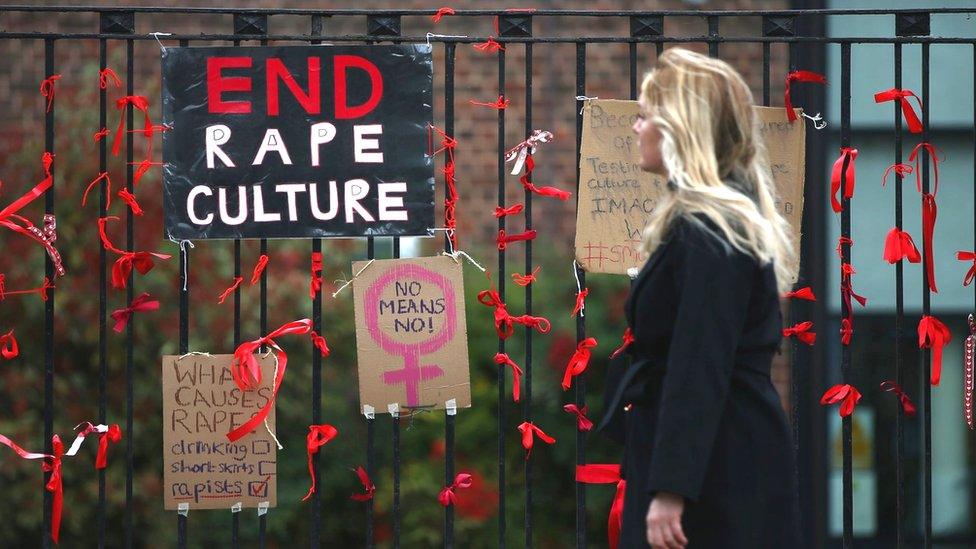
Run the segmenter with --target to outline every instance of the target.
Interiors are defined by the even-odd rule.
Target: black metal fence
[[[795,101],[813,111],[822,110],[826,93],[839,93],[841,110],[840,143],[846,147],[856,143],[851,128],[851,52],[861,44],[888,44],[895,52],[894,82],[878,83],[878,87],[902,87],[902,55],[906,48],[920,48],[922,61],[922,102],[926,131],[920,139],[928,141],[928,108],[932,98],[929,77],[930,50],[943,44],[969,44],[976,50],[974,38],[931,37],[929,23],[931,14],[974,15],[976,9],[884,10],[815,10],[717,12],[705,11],[658,12],[457,10],[453,18],[497,18],[497,41],[508,49],[497,51],[497,91],[507,97],[506,65],[513,50],[524,50],[524,120],[510,120],[503,109],[498,111],[497,173],[499,206],[506,206],[505,137],[508,123],[523,128],[526,138],[533,129],[533,61],[535,50],[559,43],[575,45],[576,95],[587,96],[587,51],[611,43],[628,44],[630,97],[637,97],[639,75],[638,52],[660,52],[669,44],[706,44],[709,54],[720,57],[727,44],[752,44],[762,49],[762,104],[773,105],[771,75],[801,69],[824,72],[827,49],[840,48],[841,80],[837,88],[794,90]],[[55,51],[86,40],[98,42],[101,69],[106,69],[108,44],[124,44],[127,75],[135,73],[134,43],[142,40],[187,46],[218,42],[303,43],[406,43],[429,42],[443,49],[443,66],[435,67],[436,78],[443,78],[444,133],[454,136],[457,46],[485,42],[488,36],[403,36],[401,19],[430,17],[435,10],[270,10],[206,8],[129,8],[2,6],[0,15],[17,12],[49,17],[97,13],[101,25],[96,32],[0,32],[0,41],[43,42],[45,75],[56,74]],[[897,344],[892,375],[902,386],[920,378],[919,416],[910,427],[899,413],[896,427],[897,455],[893,457],[897,470],[896,523],[883,526],[900,547],[932,544],[931,426],[928,349],[914,365]],[[809,350],[793,346],[791,406],[800,476],[803,528],[811,547],[831,543],[826,528],[827,495],[825,413],[817,402],[829,376],[828,356],[819,345]],[[528,332],[520,362],[526,370],[522,411],[517,419],[505,416],[505,376],[498,370],[498,487],[501,510],[509,497],[524,499],[523,525],[510,525],[501,511],[497,525],[498,546],[505,546],[512,527],[524,529],[524,546],[531,547],[541,499],[558,497],[534,491],[533,461],[526,459],[523,471],[506,470],[506,440],[517,422],[532,420],[536,404],[533,400],[534,337]],[[838,269],[826,241],[825,169],[828,153],[822,140],[809,140],[801,284],[824,296],[828,269]],[[122,544],[127,547],[147,544],[134,529],[133,480],[135,445],[140,443],[133,419],[133,366],[137,345],[130,322],[125,335],[125,508],[122,528],[106,528],[106,472],[98,471],[98,522],[92,534],[99,546]],[[366,418],[365,462],[367,471],[374,473],[378,444],[393,449],[392,546],[399,546],[401,523],[400,471],[401,417]],[[54,400],[57,291],[53,289],[44,305],[44,439],[49,453],[57,404]],[[923,467],[921,528],[905,520],[905,432],[920,426],[924,437],[920,451]],[[219,14],[233,18],[233,29],[181,35],[179,28],[157,28],[168,35],[136,33],[136,21],[171,14]],[[107,421],[107,256],[102,248],[97,267],[100,271],[98,421]],[[824,37],[827,17],[854,17],[885,14],[891,21],[891,37]],[[852,438],[850,417],[843,422],[843,547],[853,545]],[[179,352],[189,352],[189,326],[193,310],[186,272],[194,268],[193,252],[180,249]],[[539,35],[532,24],[548,17],[594,18],[593,35],[567,37]],[[444,416],[444,484],[450,484],[455,477],[455,429],[464,412]],[[313,352],[309,422],[323,423],[322,358]],[[586,485],[576,483],[576,546],[585,547],[588,529]],[[310,545],[323,545],[322,524],[328,519],[317,491],[309,507]],[[895,342],[901,341],[911,329],[903,310],[903,269],[896,264],[897,312],[894,318]],[[281,35],[270,33],[272,20],[285,16],[308,19],[308,33]],[[362,19],[364,34],[330,35],[330,18],[338,16]],[[790,314],[795,319],[812,318],[818,326],[830,325],[825,304],[795,306]],[[904,132],[898,103],[893,108],[893,162],[904,162]],[[674,20],[704,20],[707,33],[687,36],[669,35],[668,26]],[[181,547],[193,545],[192,516],[175,516],[174,537]],[[57,104],[44,114],[44,150],[55,153]],[[756,26],[747,36],[723,35],[723,22],[748,17]],[[260,285],[260,333],[268,333],[268,274],[262,274]],[[445,547],[465,544],[455,539],[454,508],[444,508],[443,537]],[[495,280],[502,300],[506,295],[507,252],[498,251]],[[600,24],[628,20],[630,36],[600,36]],[[310,306],[315,331],[320,332],[328,316],[319,293]],[[843,200],[841,236],[853,237],[851,219],[857,200]],[[846,384],[856,377],[848,346],[840,349],[841,378]],[[587,445],[596,443],[585,432],[576,433],[576,463],[587,464]],[[234,344],[241,343],[241,289],[234,292]],[[45,213],[53,213],[63,183],[55,172],[55,186],[45,194]],[[368,504],[363,544],[373,547],[375,531],[372,501]],[[52,494],[44,490],[44,546],[49,546]],[[133,189],[133,135],[126,139],[126,186]],[[772,46],[786,44],[788,67],[772,67]],[[903,200],[899,173],[895,187],[895,225],[902,226]],[[524,475],[524,494],[506,493],[507,475]],[[238,547],[241,513],[233,513],[228,538]],[[533,227],[533,196],[525,192],[525,229]],[[137,220],[128,212],[125,250],[133,251],[133,228]],[[234,276],[241,276],[241,241],[233,242]],[[922,191],[929,191],[928,152],[922,151]],[[585,377],[579,379],[574,400],[579,407],[586,405]],[[108,110],[105,89],[98,104],[100,125],[105,128]],[[259,516],[259,545],[265,547],[268,513]],[[525,272],[533,271],[533,242],[524,247]],[[103,139],[98,150],[101,172],[107,169],[107,144]],[[389,421],[392,427],[390,439],[377,440],[378,427]],[[533,314],[532,286],[525,288],[525,314]],[[587,337],[586,322],[582,316],[576,322],[577,341]],[[924,315],[931,312],[927,279],[922,290]],[[376,256],[376,242],[371,237],[363,242],[369,259]],[[134,299],[137,283],[129,276],[126,301]],[[308,242],[310,252],[323,252],[323,241],[316,239]],[[582,132],[582,115],[576,118],[577,156]],[[105,216],[107,195],[102,187],[99,216]],[[125,78],[127,96],[137,93],[132,78]],[[849,246],[840,246],[842,263],[850,263]],[[392,257],[400,257],[400,241],[392,238]],[[48,258],[45,273],[54,279],[54,266]],[[3,63],[32,63],[33,59],[7,60]],[[269,243],[262,239],[259,251],[267,254]],[[132,127],[133,109],[127,108],[128,127]],[[506,352],[505,340],[498,340],[498,352]],[[578,270],[581,285],[586,285],[585,272]],[[500,217],[497,229],[506,228],[505,217]]]

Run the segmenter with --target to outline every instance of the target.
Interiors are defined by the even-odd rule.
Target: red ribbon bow
[[[916,413],[916,407],[908,396],[896,382],[889,380],[881,383],[880,387],[883,391],[890,392],[894,392],[899,398],[900,403],[906,417],[913,417]]]
[[[106,89],[110,79],[116,88],[120,88],[122,84],[121,80],[115,72],[110,68],[104,68],[99,73],[99,85],[100,89]]]
[[[480,102],[472,99],[468,101],[473,105],[489,107],[498,110],[504,110],[510,104],[510,100],[505,99],[504,95],[499,95],[497,101],[492,103],[490,102]]]
[[[457,502],[456,489],[464,489],[469,488],[472,484],[472,475],[467,473],[458,473],[451,485],[447,486],[441,490],[438,496],[438,500],[442,506],[446,507],[454,504]]]
[[[102,139],[109,135],[110,132],[111,131],[104,127],[99,130],[93,133],[93,142],[97,143]]]
[[[84,438],[92,434],[99,436],[99,444],[95,464],[96,469],[105,469],[107,466],[107,456],[108,446],[110,442],[114,444],[120,442],[122,438],[122,433],[118,424],[109,425],[105,431],[99,431],[99,428],[89,422],[85,422],[82,430],[78,432],[78,437]]]
[[[930,384],[936,386],[940,383],[943,347],[951,341],[951,333],[946,325],[936,317],[929,315],[923,315],[918,326],[919,349],[932,349],[931,375]]]
[[[579,431],[584,432],[590,431],[593,426],[593,422],[584,415],[588,412],[588,407],[584,405],[581,409],[575,404],[570,403],[563,406],[564,411],[575,415],[577,419],[577,427]]]
[[[841,343],[846,346],[850,344],[851,339],[853,331],[852,323],[849,318],[843,318],[841,321],[841,327],[839,331],[841,336]]]
[[[534,443],[534,436],[538,435],[540,439],[547,444],[554,444],[556,440],[548,435],[541,429],[532,423],[527,421],[522,423],[517,427],[518,431],[522,433],[521,441],[523,448],[527,451],[525,460],[529,459]]]
[[[529,241],[535,239],[537,235],[537,230],[529,230],[522,233],[507,235],[505,230],[499,230],[497,238],[497,247],[499,251],[505,250],[508,243],[519,241]]]
[[[253,270],[250,282],[252,286],[258,282],[267,265],[269,261],[269,256],[262,254],[259,258]]]
[[[810,301],[815,302],[816,298],[811,287],[807,286],[796,290],[788,292],[784,296],[784,298],[792,298]]]
[[[515,284],[523,287],[527,286],[533,282],[537,281],[537,274],[541,268],[541,266],[537,266],[530,274],[513,273],[511,276]]]
[[[795,336],[799,340],[808,345],[813,345],[816,340],[816,333],[809,330],[813,328],[813,321],[805,321],[783,329],[781,334],[785,337]]]
[[[564,391],[569,389],[572,383],[572,378],[582,374],[587,369],[591,354],[591,349],[597,346],[597,341],[594,337],[590,337],[578,342],[577,347],[567,364],[562,382],[562,387]]]
[[[474,48],[487,53],[499,51],[505,51],[504,46],[495,40],[493,36],[489,36],[488,40],[486,42],[472,45]]]
[[[502,340],[506,339],[513,334],[514,330],[511,316],[507,311],[505,303],[502,301],[497,291],[493,289],[480,291],[477,297],[479,302],[486,306],[494,307],[494,321],[497,335]]]
[[[625,330],[622,336],[622,344],[610,355],[610,359],[614,359],[625,351],[635,340],[631,328],[628,326]]]
[[[153,252],[126,252],[115,247],[108,238],[106,231],[107,220],[120,220],[114,216],[106,216],[98,219],[99,234],[104,248],[121,256],[114,264],[112,272],[112,284],[114,288],[123,289],[127,288],[127,281],[134,267],[142,275],[147,274],[155,265],[154,259],[166,260],[170,258],[170,254],[165,254]]]
[[[893,227],[886,236],[883,257],[885,261],[894,264],[903,259],[907,259],[911,263],[917,263],[921,262],[921,256],[912,238],[908,232],[902,230],[897,227]]]
[[[791,123],[797,119],[791,100],[791,82],[807,82],[812,83],[827,84],[825,76],[811,71],[801,70],[789,72],[786,78],[784,96],[784,102],[788,119]]]
[[[514,402],[519,402],[520,398],[520,381],[523,370],[513,361],[511,359],[507,353],[497,353],[494,357],[494,362],[500,366],[508,365],[511,368],[513,377],[513,383],[512,394]]]
[[[223,304],[226,300],[234,291],[238,289],[243,282],[244,278],[240,276],[236,276],[233,281],[218,297],[218,303]]]
[[[612,502],[608,518],[608,539],[610,549],[614,549],[618,547],[620,531],[622,526],[622,515],[626,483],[620,476],[620,466],[615,464],[586,464],[576,466],[576,482],[591,484],[609,484],[616,483],[616,492]]]
[[[820,401],[821,405],[830,405],[842,401],[838,414],[842,417],[850,416],[853,412],[857,403],[861,397],[860,393],[854,386],[847,384],[839,384],[831,387],[824,393]]]
[[[505,216],[517,214],[522,212],[525,206],[521,203],[517,203],[507,208],[504,208],[500,206],[496,206],[494,213],[495,218],[500,218]]]
[[[314,346],[320,353],[323,358],[328,357],[331,352],[324,337],[318,334],[313,330],[310,335],[311,335],[311,339]]]
[[[310,299],[314,299],[317,294],[321,291],[322,281],[321,273],[322,273],[322,252],[311,252],[310,284],[309,294]]]
[[[333,439],[338,435],[337,429],[331,425],[327,424],[320,425],[310,425],[306,441],[308,471],[311,479],[311,485],[307,493],[301,501],[307,501],[316,490],[316,481],[313,463],[313,455],[318,453],[320,448]]]
[[[359,494],[353,494],[349,497],[356,501],[368,501],[373,499],[376,489],[367,472],[362,466],[358,466],[355,471],[359,480],[363,487],[365,493]]]
[[[226,435],[230,442],[234,442],[254,430],[267,416],[274,405],[277,394],[286,371],[287,363],[287,355],[276,342],[275,338],[285,335],[293,334],[304,335],[311,331],[311,319],[302,319],[284,324],[267,335],[252,341],[245,342],[238,346],[234,354],[234,360],[231,369],[235,382],[242,391],[256,390],[261,382],[262,375],[259,364],[253,353],[261,346],[267,345],[279,354],[278,370],[274,383],[272,395],[263,408],[249,420]]]
[[[133,215],[142,216],[144,212],[136,200],[135,195],[130,192],[125,186],[118,191],[117,195],[131,210]]]
[[[160,302],[152,298],[149,293],[143,293],[132,301],[128,307],[116,310],[110,314],[113,320],[115,320],[114,331],[120,333],[124,330],[134,312],[145,312],[158,310],[160,306]]]
[[[527,156],[525,161],[526,167],[526,172],[520,177],[520,181],[526,191],[543,196],[552,197],[564,201],[568,200],[572,195],[570,192],[551,186],[536,187],[529,179],[534,168],[534,160],[532,156]]]
[[[149,102],[147,98],[143,96],[125,96],[117,100],[116,107],[120,112],[120,119],[114,137],[112,152],[113,156],[118,156],[121,146],[122,141],[121,137],[125,133],[126,113],[126,107],[130,106],[144,113],[144,132],[151,136],[153,128],[149,113]]]
[[[911,133],[917,134],[923,131],[922,124],[912,106],[909,97],[915,98],[919,105],[919,109],[922,109],[921,101],[912,90],[893,88],[888,90],[876,93],[874,97],[876,103],[881,103],[891,101],[899,101],[901,105],[902,111]]]
[[[59,436],[56,433],[52,438],[52,449],[53,455],[46,456],[47,461],[42,464],[42,471],[51,473],[48,481],[45,487],[46,490],[53,493],[52,508],[51,536],[56,545],[59,540],[59,535],[63,505],[62,460],[64,452],[63,444]]]
[[[5,359],[8,360],[15,358],[19,355],[19,349],[17,341],[14,336],[14,331],[12,328],[9,332],[0,336],[0,356]]]
[[[449,7],[440,7],[437,11],[431,18],[434,23],[439,23],[441,19],[445,16],[450,15],[455,15],[455,10]]]
[[[845,184],[843,191],[843,198],[850,200],[854,195],[856,176],[855,161],[858,154],[858,150],[850,147],[842,147],[840,150],[840,155],[833,165],[831,179],[831,204],[832,208],[835,213],[840,213],[843,208],[841,201],[837,197],[838,192],[841,188],[842,173]]]
[[[968,286],[976,277],[976,252],[962,251],[957,251],[956,258],[960,261],[971,261],[973,262],[966,274],[963,281],[963,287]]]
[[[40,86],[40,94],[47,99],[46,110],[45,112],[50,112],[52,108],[56,90],[55,83],[61,78],[61,74],[53,74],[43,80]]]
[[[585,299],[589,293],[589,288],[585,288],[576,294],[576,299],[574,308],[571,314],[571,317],[575,317],[577,314],[581,314],[583,310],[585,303]]]

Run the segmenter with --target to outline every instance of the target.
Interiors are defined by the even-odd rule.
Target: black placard
[[[432,160],[428,155],[428,126],[432,119],[432,62],[430,45],[400,45],[392,46],[326,46],[166,48],[162,55],[162,99],[164,123],[171,128],[163,134],[165,237],[179,239],[348,237],[352,236],[429,235],[433,224],[434,181]]]

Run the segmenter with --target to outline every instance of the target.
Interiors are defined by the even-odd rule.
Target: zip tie
[[[465,258],[472,264],[482,272],[485,272],[485,268],[483,267],[467,253],[461,250],[452,253],[442,252],[442,255],[448,256],[455,260],[456,263],[460,260],[458,258],[463,256]]]
[[[195,245],[189,240],[177,240],[172,237],[168,237],[170,241],[175,243],[179,246],[182,253],[183,263],[182,261],[183,286],[183,291],[187,291],[188,267],[188,255],[186,247],[195,248]]]
[[[574,97],[578,101],[583,101],[583,102],[600,99],[596,96],[592,97],[583,95],[578,95]],[[583,105],[578,113],[582,115],[585,105]]]
[[[234,513],[238,513],[242,511],[243,506],[242,502],[237,502],[231,506],[231,512]]]
[[[811,116],[801,111],[801,116],[802,116],[812,121],[814,126],[816,130],[821,130],[827,127],[827,122],[822,118],[821,113],[818,112],[815,116]]]
[[[180,515],[184,517],[188,517],[189,507],[189,503],[185,502],[181,503],[178,503],[178,515]]]
[[[392,404],[388,404],[388,411],[393,418],[398,418],[400,414],[399,413],[399,408],[400,408],[398,403],[390,403]]]
[[[429,47],[431,46],[430,39],[433,38],[468,38],[468,35],[445,35],[428,32],[426,34],[426,42]]]
[[[153,32],[148,34],[153,36],[156,40],[160,47],[162,52],[166,53],[166,48],[159,39],[159,36],[172,36],[172,33],[158,32]]]
[[[640,270],[636,267],[631,267],[627,269],[627,274],[631,280],[636,279]]]
[[[362,413],[366,418],[371,420],[375,418],[375,409],[372,405],[364,404]]]
[[[581,293],[583,291],[579,277],[579,273],[578,264],[574,258],[573,263],[573,271],[578,291],[577,294]],[[580,317],[584,317],[585,304],[581,304],[579,313]]]
[[[257,512],[258,516],[262,516],[267,514],[269,509],[269,501],[258,502]]]
[[[334,299],[342,290],[348,286],[360,276],[376,259],[370,259],[368,263],[354,276],[349,281],[335,280],[334,283],[343,282],[343,283],[335,292],[331,294]]]
[[[446,413],[449,416],[456,416],[457,412],[457,406],[456,399],[453,398],[445,401]]]
[[[209,352],[197,352],[193,351],[195,352],[189,352],[183,355],[179,356],[177,360],[181,360],[187,357],[192,355],[203,356],[209,357],[212,356]]]

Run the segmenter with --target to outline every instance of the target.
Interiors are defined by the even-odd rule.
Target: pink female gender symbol
[[[372,339],[388,354],[404,357],[404,368],[385,372],[382,376],[385,385],[405,385],[407,407],[418,406],[420,401],[419,392],[420,381],[428,381],[445,375],[443,371],[438,365],[420,365],[420,356],[433,353],[442,347],[453,338],[457,324],[455,298],[452,284],[446,277],[418,265],[403,265],[391,269],[376,280],[367,289],[365,295],[365,306],[366,326]],[[441,290],[445,300],[445,325],[438,333],[424,341],[417,343],[406,343],[394,340],[387,336],[379,326],[379,302],[382,291],[392,283],[405,277],[437,285]]]

